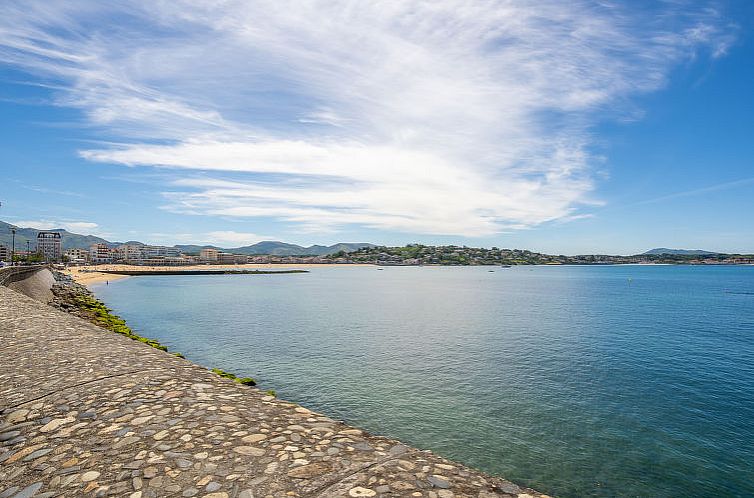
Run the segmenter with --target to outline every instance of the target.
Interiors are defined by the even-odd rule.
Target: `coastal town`
[[[174,246],[151,245],[138,243],[122,244],[113,246],[103,243],[95,243],[86,248],[73,248],[63,249],[63,236],[57,231],[38,231],[36,244],[33,249],[20,250],[0,244],[0,261],[13,261],[21,263],[32,262],[64,263],[70,265],[101,265],[118,263],[122,264],[144,266],[179,266],[203,264],[227,265],[293,263],[319,263],[328,262],[317,256],[284,257],[272,255],[252,255],[236,254],[209,247],[200,249],[195,253],[186,253]]]
[[[0,430],[0,498],[461,498],[754,497],[754,0],[214,1],[0,0]]]
[[[26,240],[25,249],[17,249],[14,241],[10,247],[0,243],[0,261],[22,263],[63,263],[73,266],[119,264],[141,266],[164,267],[202,265],[293,264],[369,264],[381,266],[418,266],[431,265],[454,266],[535,265],[598,265],[631,264],[754,265],[754,254],[728,254],[700,251],[669,251],[655,250],[635,255],[552,255],[520,249],[478,248],[463,246],[436,246],[413,244],[397,247],[366,245],[362,247],[325,254],[243,254],[212,247],[191,246],[193,250],[185,250],[178,246],[152,245],[134,242],[121,244],[95,243],[85,247],[65,247],[63,234],[59,231],[37,231],[34,248],[30,240]]]

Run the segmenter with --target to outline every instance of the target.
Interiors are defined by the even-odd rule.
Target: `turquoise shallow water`
[[[377,433],[392,437],[557,496],[754,496],[754,267],[625,266],[587,267],[516,267],[509,269],[473,267],[390,267],[381,272],[371,267],[314,268],[310,274],[134,277],[93,289],[140,334],[153,337],[198,363],[256,378],[263,389],[275,389],[279,396]]]

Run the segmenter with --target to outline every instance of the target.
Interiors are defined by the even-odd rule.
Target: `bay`
[[[277,395],[374,433],[389,436],[544,492],[560,496],[754,496],[754,267],[649,266],[455,267],[320,267],[305,274],[134,277],[95,287],[94,292],[139,334],[153,338],[200,364],[255,378],[262,389],[276,389]]]

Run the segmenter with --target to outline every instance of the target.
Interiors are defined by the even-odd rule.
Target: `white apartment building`
[[[211,248],[205,248],[200,250],[200,260],[214,262],[218,261],[219,250]]]
[[[114,249],[114,256],[116,260],[137,264],[153,264],[156,259],[163,258],[180,258],[180,249],[175,247],[159,246],[136,244],[123,244]]]
[[[112,262],[111,249],[105,244],[91,244],[89,251],[89,256],[90,262],[94,264],[107,263]]]
[[[144,257],[142,248],[143,246],[139,244],[124,244],[115,248],[115,258],[118,260],[123,261],[128,263],[133,262],[137,262],[143,259]]]
[[[10,250],[7,246],[0,244],[0,261],[10,261]]]
[[[44,257],[45,261],[60,261],[62,254],[62,238],[60,233],[54,232],[40,231],[37,235],[37,253],[41,254]]]
[[[160,246],[144,245],[142,247],[143,257],[147,258],[164,257],[180,257],[180,249],[174,247]]]
[[[70,263],[87,263],[89,260],[89,256],[90,254],[88,250],[79,248],[72,248],[65,251],[64,255]]]

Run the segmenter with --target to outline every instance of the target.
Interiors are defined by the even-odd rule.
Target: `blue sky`
[[[754,5],[746,1],[600,2],[596,1],[430,2],[227,2],[211,7],[199,1],[105,3],[82,0],[76,2],[6,1],[0,29],[0,219],[25,226],[60,227],[122,241],[134,239],[153,243],[212,243],[231,248],[269,239],[305,244],[363,241],[385,244],[423,243],[526,248],[552,253],[637,253],[653,247],[678,247],[754,253]]]

